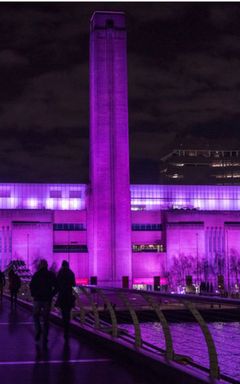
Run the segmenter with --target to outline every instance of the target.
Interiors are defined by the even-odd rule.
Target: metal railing
[[[229,347],[232,352],[235,347],[228,345],[231,337],[236,344],[236,351],[235,355],[236,365],[240,367],[240,324],[236,329],[236,337],[232,332],[232,328],[228,330],[226,325],[224,338],[218,327],[232,320],[232,324],[236,324],[240,317],[240,300],[236,300],[192,295],[176,295],[135,290],[86,286],[75,287],[76,305],[72,313],[72,317],[79,322],[79,326],[91,328],[99,334],[110,336],[113,341],[122,341],[141,353],[147,351],[164,358],[168,362],[174,361],[179,364],[183,364],[203,372],[209,376],[210,380],[216,380],[220,379],[230,383],[238,383],[240,379],[240,372],[233,372],[224,366],[224,360],[220,355]],[[21,300],[32,302],[27,282],[22,284],[20,295]],[[53,312],[58,310],[54,307],[53,301]]]

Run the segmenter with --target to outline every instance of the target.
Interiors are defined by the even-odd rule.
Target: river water
[[[220,369],[221,373],[240,381],[240,322],[223,323],[223,322],[208,323],[209,329],[213,337],[218,355]],[[208,352],[204,337],[199,326],[195,323],[176,323],[170,324],[170,328],[173,340],[173,344],[175,353],[190,356],[197,363],[203,365],[201,366],[209,367]],[[165,349],[165,343],[161,325],[157,322],[152,323],[141,323],[142,339],[154,345]],[[134,335],[134,329],[132,325],[126,324],[121,324],[121,328],[127,329],[129,333]]]

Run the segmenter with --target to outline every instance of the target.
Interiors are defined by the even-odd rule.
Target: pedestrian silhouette
[[[21,286],[21,280],[17,273],[12,269],[11,268],[8,275],[9,285],[10,294],[11,302],[11,307],[15,306],[16,309],[17,300],[17,297],[19,290]]]
[[[62,266],[57,275],[57,280],[58,294],[56,304],[61,310],[64,330],[64,337],[67,342],[69,335],[69,327],[71,314],[71,310],[75,305],[75,297],[73,293],[73,287],[76,285],[74,273],[70,270],[68,261],[64,260],[62,263]]]
[[[0,299],[2,303],[3,294],[3,290],[6,283],[5,278],[5,277],[4,273],[0,270]]]
[[[43,343],[47,344],[48,340],[49,324],[49,316],[51,308],[52,297],[56,294],[56,278],[53,272],[48,270],[48,264],[46,260],[42,259],[39,263],[38,267],[38,271],[34,273],[30,283],[30,288],[31,294],[33,298],[33,316],[35,328],[35,341],[38,342],[41,337],[42,332],[43,334]],[[43,331],[42,329],[40,319],[42,314],[43,320]]]

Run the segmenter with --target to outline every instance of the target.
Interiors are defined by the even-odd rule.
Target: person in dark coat
[[[17,297],[19,290],[21,286],[21,279],[13,269],[10,269],[8,276],[9,283],[9,287],[11,300],[11,307],[13,307],[13,304],[16,308],[17,301]]]
[[[6,281],[5,282],[5,277],[4,273],[0,270],[0,299],[2,303],[3,293],[3,289],[5,285]]]
[[[69,334],[69,327],[71,314],[71,310],[75,304],[75,297],[73,293],[73,287],[76,285],[74,273],[70,270],[68,261],[64,260],[62,263],[62,266],[57,275],[57,279],[58,295],[56,303],[56,306],[60,308],[61,310],[64,329],[64,336],[65,340],[68,340]]]
[[[45,344],[48,342],[49,320],[49,316],[51,308],[51,304],[53,296],[57,293],[56,284],[56,277],[53,272],[48,270],[48,264],[46,260],[42,259],[39,263],[38,270],[33,276],[30,283],[30,288],[31,294],[33,298],[33,316],[35,328],[35,339],[37,343],[39,341],[42,333],[42,330],[40,320],[42,314],[43,317],[43,341]]]

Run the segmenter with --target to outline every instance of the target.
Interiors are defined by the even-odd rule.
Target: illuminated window
[[[227,179],[236,178],[240,178],[240,173],[235,173],[236,172],[232,173],[226,174],[212,175],[215,177],[219,179]]]
[[[179,179],[183,178],[183,175],[175,173],[176,174],[168,175],[166,176],[173,179]]]
[[[188,156],[192,157],[196,157],[197,155],[197,151],[188,151]]]
[[[165,246],[164,248],[163,244],[133,244],[132,247],[132,251],[137,253],[140,252],[165,252]]]
[[[217,158],[219,158],[221,154],[219,151],[215,151],[214,153],[213,151],[213,156]]]
[[[227,162],[223,162],[213,163],[210,165],[213,167],[235,167],[240,166],[240,163],[236,162],[231,162],[227,161],[229,162],[225,161]]]
[[[142,211],[146,209],[146,206],[144,205],[136,205],[132,204],[131,206],[131,210],[134,211]]]

